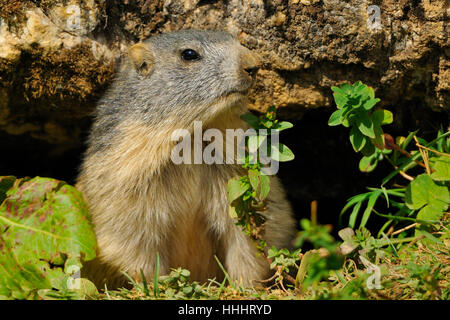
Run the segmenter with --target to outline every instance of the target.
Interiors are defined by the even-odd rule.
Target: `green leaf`
[[[190,271],[186,269],[182,269],[180,273],[180,275],[187,279],[190,277]]]
[[[356,126],[353,126],[350,131],[350,140],[353,147],[356,152],[360,151],[364,147],[366,143],[366,139],[365,137],[359,130]]]
[[[385,144],[385,140],[384,133],[380,125],[378,124],[374,124],[374,126],[373,130],[375,134],[375,137],[370,139],[370,140],[375,147],[380,150],[384,150]]]
[[[230,205],[229,208],[229,214],[232,219],[238,219],[238,215],[235,207]]]
[[[341,124],[341,116],[343,115],[344,109],[339,109],[332,113],[329,119],[328,124],[330,126],[335,126]]]
[[[366,102],[368,100],[372,100],[375,98],[375,94],[374,93],[373,88],[369,87],[365,85],[364,86],[360,91],[359,89],[358,93],[361,97],[361,101],[363,102],[363,106],[365,101]]]
[[[285,121],[280,121],[282,122],[278,122],[272,129],[279,131],[282,131],[293,127],[293,124],[289,122]]]
[[[25,179],[17,179],[12,187],[7,191],[5,200],[0,208],[0,292],[14,298],[28,299],[37,298],[39,290],[56,288],[60,290],[66,288],[67,272],[74,267],[79,269],[84,261],[92,260],[96,255],[96,240],[94,231],[89,219],[88,209],[80,192],[64,182],[52,179],[37,177],[29,180]]]
[[[415,134],[417,134],[418,130],[417,130],[413,132],[410,132],[407,137],[403,140],[400,146],[401,149],[405,150],[409,144],[412,140]]]
[[[378,157],[376,153],[375,153],[372,155],[367,157],[365,156],[360,160],[359,165],[359,169],[361,172],[365,172],[367,173],[373,171],[376,167],[378,163]]]
[[[358,202],[354,207],[350,215],[349,222],[349,227],[353,229],[355,227],[356,219],[361,207],[363,202],[361,201],[362,202]]]
[[[378,98],[374,98],[376,99],[371,98],[373,99],[369,99],[365,101],[362,105],[362,107],[366,110],[370,110],[381,100]]]
[[[340,93],[338,94],[346,95],[346,92],[340,88],[335,86],[332,86],[331,89],[334,93]]]
[[[340,122],[341,122],[343,126],[348,127],[350,126],[350,123],[353,123],[353,119],[355,118],[354,110],[352,106],[350,105],[348,105],[341,110],[343,110],[342,114],[340,118]]]
[[[450,202],[450,195],[448,187],[436,185],[429,174],[421,174],[414,179],[407,187],[405,195],[405,202],[408,207],[415,210],[420,209],[419,213],[417,215],[417,219],[426,220],[436,220],[440,219],[443,213],[447,209]]]
[[[240,116],[240,118],[246,122],[252,127],[255,128],[259,128],[259,118],[254,115],[251,113],[247,113]]]
[[[260,187],[257,193],[257,198],[262,201],[263,200],[267,197],[270,191],[270,180],[269,176],[265,175],[260,175],[260,182],[261,180]]]
[[[445,245],[442,241],[437,238],[425,230],[421,229],[416,229],[416,233],[415,236],[418,236],[423,235],[428,239],[437,244],[441,245]]]
[[[257,190],[260,184],[260,173],[258,170],[250,169],[252,170],[248,170],[248,175],[250,182],[251,185],[254,190]]]
[[[345,106],[348,101],[348,97],[347,96],[342,94],[338,92],[334,92],[333,95],[336,105],[338,109],[342,109]]]
[[[237,199],[245,193],[250,187],[249,183],[244,183],[240,180],[234,178],[229,180],[228,185],[228,197],[229,203],[230,203]]]
[[[371,138],[375,138],[374,126],[372,120],[368,115],[366,112],[360,112],[357,117],[356,120],[357,126],[358,124],[358,129],[365,135]]]
[[[411,158],[410,158],[402,164],[394,171],[384,178],[382,182],[382,185],[384,185],[388,182],[394,177],[402,170],[405,170],[406,167],[410,167],[414,162],[416,160],[421,156],[420,152],[416,152],[414,155],[413,153]],[[435,143],[441,139],[442,139],[450,135],[450,131],[447,132],[439,136],[428,144],[424,145],[426,147],[430,147]]]
[[[376,151],[374,146],[371,142],[370,140],[368,141],[367,141],[364,147],[361,151],[361,152],[365,157],[369,157],[373,155]]]
[[[267,129],[271,129],[272,128],[274,124],[274,120],[268,119],[262,119],[261,121],[260,119],[260,123]]]
[[[351,228],[347,227],[347,228],[343,229],[338,232],[338,235],[345,241],[340,245],[340,249],[342,253],[342,254],[346,255],[350,253],[359,246],[359,245],[355,239],[355,234],[353,230]]]
[[[449,157],[441,156],[442,157],[435,158],[431,158],[430,161],[432,169],[435,170],[431,175],[432,179],[436,181],[449,181],[450,179],[450,159]]]
[[[369,198],[368,203],[366,209],[363,214],[360,225],[360,228],[365,227],[366,224],[369,218],[375,204],[377,200],[382,193],[381,189],[376,191],[375,190]]]
[[[393,116],[392,112],[383,109],[379,109],[379,110],[374,111],[372,115],[373,122],[379,124],[379,125],[390,124],[393,122]]]
[[[372,192],[367,192],[369,193],[359,194],[354,196],[347,200],[347,202],[343,209],[341,211],[340,215],[341,215],[347,211],[350,207],[354,205],[358,202],[364,201],[371,193]]]
[[[271,148],[271,158],[274,160],[281,162],[290,161],[294,159],[294,155],[292,151],[286,146],[283,144],[279,143],[277,147],[277,145],[272,145]]]
[[[374,99],[375,97],[374,91],[373,88],[368,86],[367,89],[367,94],[370,99]]]
[[[260,148],[261,144],[265,141],[266,137],[267,136],[250,135],[252,136],[248,136],[248,141],[247,143],[248,149],[250,153],[254,153]]]
[[[342,83],[344,84],[341,84],[340,88],[345,94],[350,95],[352,93],[353,89],[352,85],[351,85],[347,83]]]
[[[367,86],[360,81],[356,81],[352,86],[352,96],[358,96],[362,95],[364,91],[367,87]]]
[[[97,298],[99,295],[98,289],[96,288],[95,284],[90,281],[89,280],[84,278],[80,278],[79,281],[79,288],[74,289],[75,294],[76,294],[74,298],[78,300],[93,299]]]

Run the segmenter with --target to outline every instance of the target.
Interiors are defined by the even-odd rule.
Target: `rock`
[[[134,0],[118,1],[82,0],[34,1],[4,0],[0,6],[0,129],[14,135],[28,133],[33,137],[55,144],[73,145],[79,143],[77,122],[92,110],[95,100],[105,89],[114,72],[114,66],[129,44],[155,34],[183,28],[224,29],[236,35],[244,45],[263,56],[264,66],[258,76],[258,84],[251,94],[251,108],[262,112],[270,105],[288,108],[284,114],[288,117],[299,117],[306,109],[333,105],[329,86],[345,81],[361,80],[375,87],[384,104],[395,105],[408,105],[409,101],[419,101],[434,110],[448,110],[450,82],[448,36],[449,27],[446,20],[445,0],[419,2],[384,0],[375,5],[365,0],[340,1],[334,0],[290,1],[274,0],[228,1]]]
[[[86,0],[78,7],[75,0],[52,4],[54,1],[42,1],[39,7],[28,1],[5,1],[0,6],[0,129],[12,135],[30,134],[34,138],[68,147],[78,144],[79,128],[72,129],[74,123],[92,110],[94,104],[91,100],[102,92],[113,75],[115,60],[113,52],[106,46],[88,37],[98,24],[100,8],[91,0]],[[83,18],[72,18],[79,13]]]

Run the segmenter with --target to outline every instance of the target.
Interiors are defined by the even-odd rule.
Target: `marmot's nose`
[[[254,78],[258,70],[261,63],[261,60],[259,56],[255,53],[244,47],[241,47],[241,53],[240,57],[241,61],[241,67],[250,77]]]

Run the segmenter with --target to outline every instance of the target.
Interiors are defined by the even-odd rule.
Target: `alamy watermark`
[[[381,271],[380,267],[372,263],[367,259],[364,256],[360,255],[360,259],[366,268],[366,272],[370,274],[371,274],[366,281],[367,288],[371,290],[374,289],[382,289],[382,287],[380,283],[381,279]]]
[[[247,163],[254,164],[258,162],[263,165],[261,170],[264,175],[273,175],[277,173],[279,168],[279,163],[275,155],[280,146],[279,141],[279,133],[277,130],[261,129],[256,130],[251,128],[245,131],[242,129],[226,129],[224,134],[220,129],[210,128],[203,131],[203,126],[201,121],[194,121],[193,133],[186,129],[178,129],[173,132],[171,136],[171,141],[178,142],[171,151],[171,159],[174,164],[243,164]],[[204,142],[209,142],[204,148]]]
[[[379,6],[375,5],[370,5],[367,9],[366,11],[369,16],[369,18],[367,21],[367,27],[372,30],[376,30],[381,29],[381,10]]]

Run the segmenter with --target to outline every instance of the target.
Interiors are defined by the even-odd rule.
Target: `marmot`
[[[214,255],[221,261],[232,279],[251,285],[253,280],[261,280],[269,276],[269,265],[257,252],[254,244],[229,215],[227,184],[229,179],[238,175],[243,170],[239,164],[175,164],[169,159],[175,142],[170,140],[172,132],[179,128],[192,130],[193,121],[203,121],[203,129],[214,128],[224,131],[228,128],[246,128],[246,123],[239,118],[246,110],[246,95],[253,83],[260,59],[248,49],[240,45],[236,38],[226,32],[216,31],[182,30],[155,36],[130,47],[126,64],[121,68],[112,84],[98,104],[84,159],[76,186],[83,194],[89,206],[98,242],[98,257],[86,266],[87,276],[99,286],[107,284],[108,288],[126,285],[126,280],[120,270],[140,279],[140,269],[148,280],[153,277],[157,253],[159,254],[160,274],[167,274],[171,268],[183,267],[191,271],[191,280],[205,281],[212,278],[223,279],[223,273],[215,260]],[[295,224],[290,207],[278,179],[272,176],[266,216],[265,239],[269,246],[287,247],[295,232]]]

